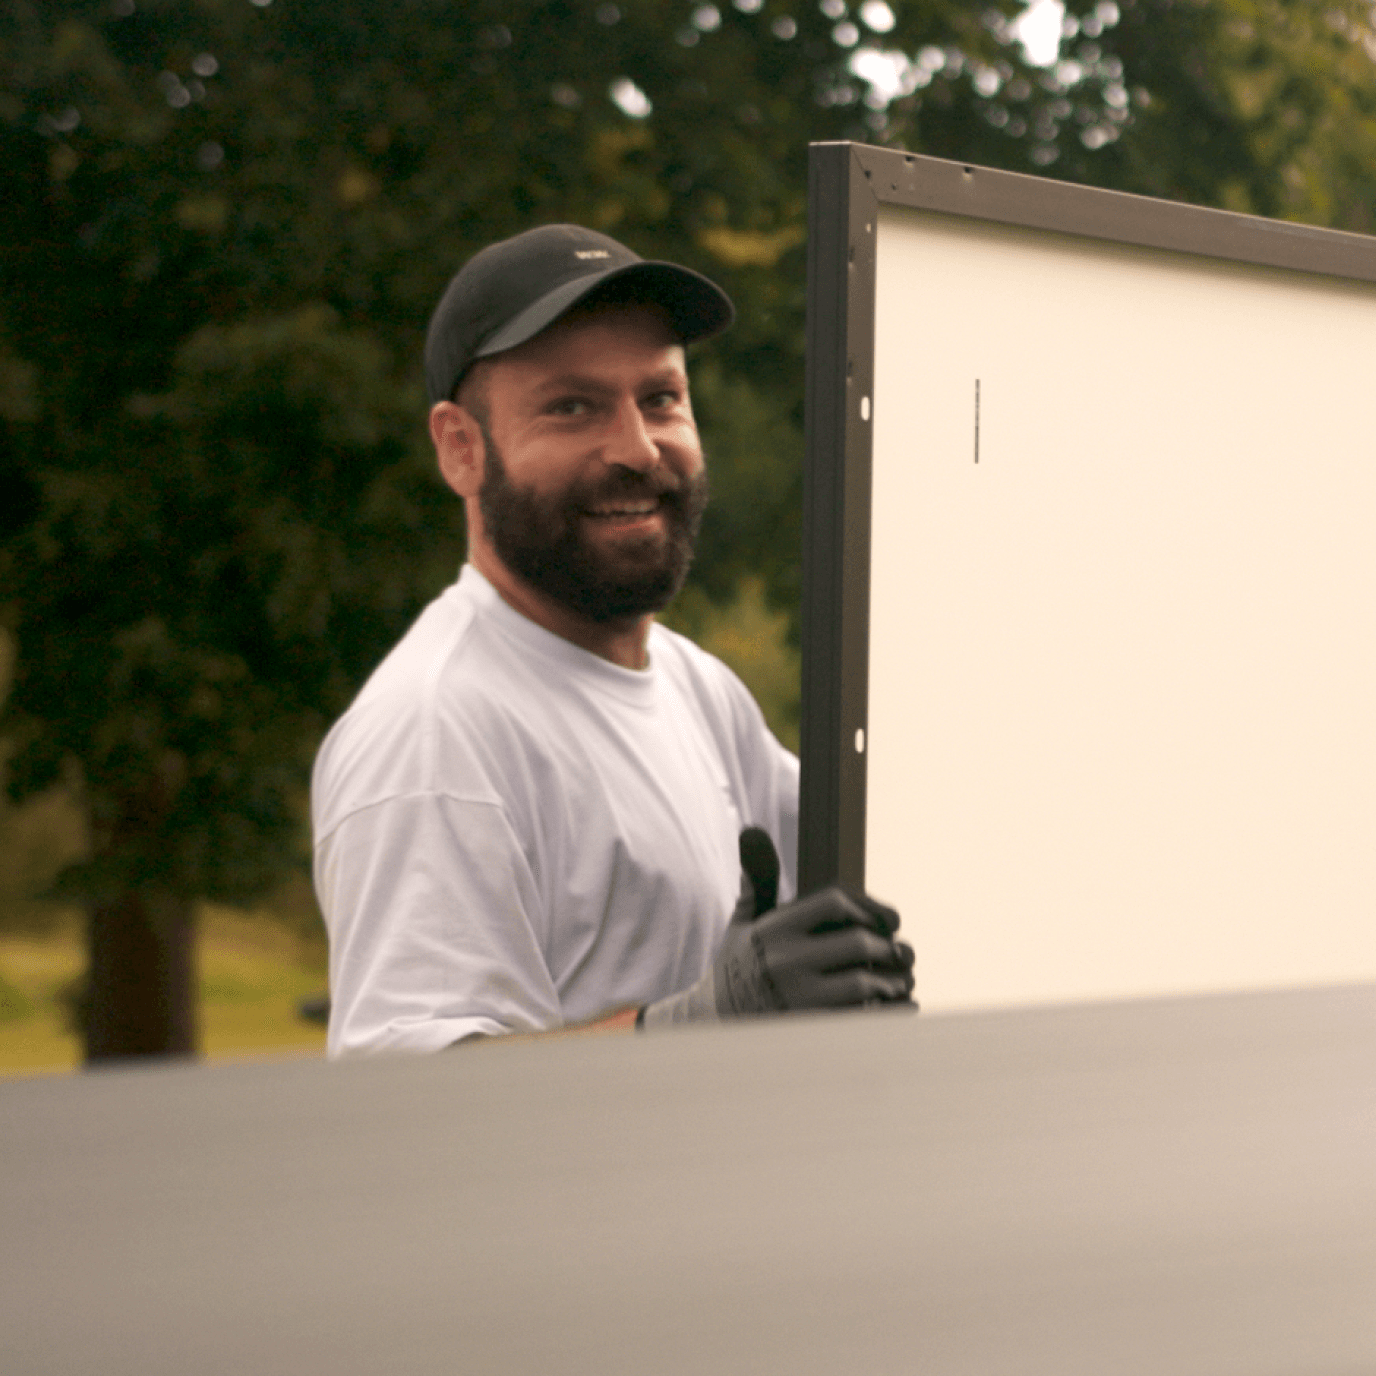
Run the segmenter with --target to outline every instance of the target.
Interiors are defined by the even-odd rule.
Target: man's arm
[[[641,1008],[633,1005],[604,1015],[594,1020],[543,1031],[512,1033],[496,1036],[474,1033],[453,1043],[454,1047],[496,1042],[503,1043],[542,1040],[549,1038],[604,1033],[630,1033],[636,1031]]]
[[[332,1000],[329,1048],[332,1056],[392,1050],[435,1051],[468,1037],[559,1026],[560,1001],[543,956],[539,937],[528,916],[538,905],[534,878],[500,808],[429,793],[388,799],[347,818],[316,843],[316,884],[330,934]]]
[[[864,895],[832,887],[780,908],[775,906],[780,876],[777,852],[765,831],[748,827],[739,838],[743,876],[741,897],[708,973],[695,986],[640,1008],[624,1008],[587,1023],[529,1036],[545,1036],[655,1029],[680,1023],[711,1021],[793,1011],[833,1009],[884,1004],[912,1006],[912,948],[894,938],[900,921],[897,912]]]

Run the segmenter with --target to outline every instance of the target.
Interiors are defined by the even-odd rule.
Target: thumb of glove
[[[767,832],[757,827],[748,827],[741,832],[739,840],[739,853],[741,865],[753,893],[753,911],[748,915],[752,920],[774,909],[777,903],[780,863],[775,846]]]
[[[692,987],[651,1003],[641,1010],[636,1026],[654,1028],[685,1022],[715,1020],[722,1016],[775,1011],[786,1007],[774,991],[758,945],[758,935],[751,924],[776,907],[780,872],[779,856],[769,835],[759,827],[749,827],[741,832],[738,845],[742,873],[740,895],[716,956],[705,975]]]

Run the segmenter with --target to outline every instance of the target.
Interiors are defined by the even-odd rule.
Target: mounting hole
[[[863,754],[865,749],[865,733],[863,728],[856,729],[854,742],[856,754]]]
[[[860,414],[862,421],[868,422],[870,418],[870,398],[864,395],[860,400]]]

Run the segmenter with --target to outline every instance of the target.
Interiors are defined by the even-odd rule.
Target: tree
[[[1030,83],[1010,81],[984,105],[983,116],[1005,128],[1026,129],[1029,161],[1061,177],[1143,194],[1362,232],[1376,227],[1376,19],[1368,0],[1338,0],[1320,5],[1297,0],[1072,0],[1067,8],[1060,58]]]
[[[87,1059],[191,1051],[195,1039],[190,977],[191,915],[196,898],[247,899],[303,858],[302,789],[314,741],[418,606],[452,575],[462,550],[457,508],[428,473],[418,381],[417,331],[450,272],[480,244],[539,219],[578,219],[724,277],[743,305],[742,324],[699,387],[721,497],[696,576],[718,594],[757,561],[784,598],[795,576],[804,163],[807,137],[849,132],[863,108],[846,72],[851,31],[811,6],[643,4],[397,4],[143,0],[66,4],[14,2],[3,19],[0,148],[7,174],[0,267],[0,422],[4,428],[4,617],[19,650],[3,726],[14,745],[7,784],[17,799],[69,777],[88,815],[92,850],[60,883],[89,909],[90,971],[84,1013]],[[951,0],[908,6],[902,34],[994,52],[993,34]],[[979,132],[958,74],[941,77],[932,127],[954,140]]]
[[[92,851],[61,882],[91,913],[87,1058],[188,1051],[195,1045],[189,955],[194,900],[250,898],[304,858],[302,806],[308,760],[324,726],[463,554],[458,509],[430,473],[419,379],[419,330],[448,276],[478,246],[535,222],[568,219],[611,231],[645,254],[690,263],[723,281],[741,307],[740,325],[698,363],[693,383],[717,491],[692,578],[711,597],[728,597],[744,573],[762,573],[775,606],[796,606],[799,541],[806,151],[809,139],[858,137],[966,160],[1358,227],[1370,223],[1373,124],[1366,0],[1126,0],[1071,3],[1060,62],[1029,66],[1011,28],[1021,0],[971,6],[959,0],[733,0],[465,0],[330,0],[9,0],[0,17],[0,437],[0,613],[18,652],[1,728],[13,744],[7,786],[20,799],[67,777],[87,811]]]

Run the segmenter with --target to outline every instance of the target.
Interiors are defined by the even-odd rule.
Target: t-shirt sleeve
[[[392,1050],[431,1052],[473,1035],[550,1029],[562,1025],[560,1002],[545,961],[533,916],[540,909],[537,886],[520,843],[500,804],[419,791],[382,800],[348,814],[315,845],[315,881],[330,933],[331,1013],[328,1051],[334,1056]]]

